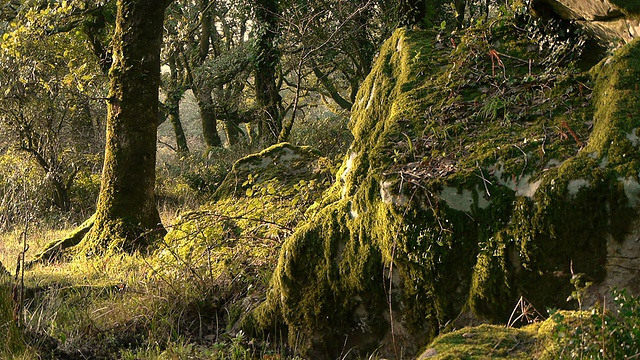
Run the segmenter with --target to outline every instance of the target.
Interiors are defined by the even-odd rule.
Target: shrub
[[[631,296],[624,290],[620,291],[614,290],[613,294],[614,306],[608,309],[605,303],[596,306],[588,312],[578,312],[577,317],[568,317],[562,312],[554,312],[551,316],[556,325],[553,332],[553,339],[557,346],[554,356],[565,359],[613,359],[636,358],[640,355],[640,297]]]

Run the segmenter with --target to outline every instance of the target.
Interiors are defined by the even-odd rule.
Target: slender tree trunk
[[[255,76],[255,82],[256,100],[260,109],[258,129],[261,137],[267,144],[271,144],[276,141],[282,130],[282,115],[280,111],[280,105],[282,100],[277,87],[277,68],[279,60],[279,54],[275,42],[278,35],[277,24],[278,10],[278,5],[276,0],[257,0],[255,9],[257,26],[260,28],[260,37],[257,44],[258,50],[258,59],[256,63]]]
[[[284,142],[288,141],[290,136],[291,130],[295,121],[299,105],[300,94],[301,90],[302,74],[302,68],[305,58],[301,57],[298,64],[296,71],[297,78],[296,89],[293,106],[291,118],[290,122],[283,127],[278,139],[279,142]]]
[[[211,93],[212,89],[203,79],[197,79],[192,73],[190,76],[192,85],[192,89],[196,98],[200,113],[204,140],[207,147],[222,147],[222,142],[217,131],[217,117]],[[212,27],[212,18],[211,13],[210,0],[199,0],[198,5],[202,15],[201,24],[201,31],[200,38],[197,45],[197,54],[191,58],[194,68],[201,67],[208,55],[211,47]]]
[[[225,133],[229,147],[231,147],[239,143],[241,134],[242,134],[240,129],[236,121],[232,120],[225,120],[224,125]]]
[[[168,110],[168,116],[174,130],[176,141],[177,151],[180,153],[188,153],[189,151],[185,133],[180,120],[179,102],[181,97],[181,91],[175,90],[168,94],[166,103]]]
[[[318,80],[322,85],[336,104],[341,108],[345,110],[350,111],[353,103],[343,98],[327,75],[323,73],[319,66],[317,65],[316,61],[311,59],[312,70],[314,74]],[[299,87],[298,85],[296,91]]]
[[[211,93],[211,89],[207,86],[199,86],[196,90],[194,87],[194,94],[196,97],[197,103],[199,107],[202,124],[203,135],[205,143],[208,147],[220,147],[223,145],[217,130],[217,116]]]
[[[179,82],[176,61],[174,56],[171,56],[168,61],[170,70],[170,74],[169,83],[167,87],[167,95],[166,104],[168,112],[168,116],[174,130],[176,141],[177,151],[180,153],[188,153],[189,151],[185,134],[180,119],[180,102],[184,93],[183,88]]]
[[[84,249],[87,253],[121,249],[132,250],[148,244],[151,240],[165,234],[155,202],[155,171],[158,113],[158,92],[160,81],[160,53],[163,31],[164,10],[171,0],[117,0],[116,28],[113,38],[113,63],[109,73],[110,80],[105,155],[101,185],[94,225],[83,241]]]

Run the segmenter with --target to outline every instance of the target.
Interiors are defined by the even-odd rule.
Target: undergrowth
[[[553,345],[550,350],[548,358],[574,359],[632,359],[640,357],[640,297],[630,295],[626,290],[614,290],[612,293],[613,303],[606,304],[606,299],[587,311],[570,312],[553,311],[550,316],[553,325],[551,333]]]
[[[25,275],[24,330],[6,333],[11,339],[1,339],[7,350],[17,354],[27,349],[27,358],[114,359],[211,359],[290,358],[294,352],[278,334],[264,339],[250,339],[239,329],[238,323],[246,312],[265,297],[266,288],[282,242],[305,216],[305,210],[319,197],[330,182],[331,161],[309,150],[300,149],[306,157],[296,158],[293,146],[274,147],[266,156],[287,158],[297,166],[288,173],[282,169],[251,174],[235,172],[232,177],[245,176],[237,194],[197,207],[197,200],[190,204],[196,208],[164,222],[170,234],[144,253],[65,257],[65,262],[53,262],[34,265]],[[16,230],[2,234],[2,263],[13,265],[21,250],[18,240],[22,232]],[[28,258],[52,238],[60,236],[60,231],[38,231],[32,226],[28,235],[31,250],[27,254]],[[13,304],[9,286],[0,303],[2,325],[14,327]],[[164,188],[176,195],[175,183]],[[299,173],[308,166],[317,170]],[[184,190],[190,196],[196,189]]]

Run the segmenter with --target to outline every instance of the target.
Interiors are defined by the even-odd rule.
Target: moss
[[[441,336],[431,343],[424,352],[426,358],[437,360],[448,359],[531,359],[535,358],[539,323],[521,329],[509,328],[503,326],[483,325],[477,327],[461,329]]]
[[[632,149],[637,123],[625,107],[635,104],[632,81],[620,76],[626,67],[634,67],[635,44],[615,55],[612,70],[595,70],[595,87],[585,75],[557,64],[523,67],[511,54],[543,59],[546,54],[524,37],[518,37],[507,21],[492,27],[467,32],[453,51],[437,41],[431,32],[399,30],[386,42],[355,100],[350,126],[355,138],[333,185],[308,214],[312,216],[284,243],[266,300],[247,320],[253,330],[271,331],[282,325],[289,331],[290,340],[303,352],[320,357],[339,356],[345,342],[355,355],[365,355],[381,342],[380,354],[393,354],[391,338],[408,354],[413,354],[467,309],[477,317],[492,322],[505,321],[519,296],[526,296],[537,308],[572,306],[565,301],[570,292],[571,270],[597,282],[605,279],[606,244],[610,235],[623,240],[635,215],[627,199],[620,179],[638,176]],[[486,54],[495,49],[504,67]],[[618,96],[605,89],[622,89]]]
[[[295,183],[300,180],[325,177],[329,176],[327,167],[322,167],[329,161],[321,157],[318,151],[308,146],[295,146],[288,143],[278,143],[258,153],[247,156],[237,161],[214,195],[214,199],[220,199],[225,197],[237,195],[241,196],[256,183],[272,179],[277,179],[283,183]]]
[[[597,109],[594,115],[594,129],[586,150],[592,152],[596,152],[600,157],[605,159],[606,167],[613,170],[623,177],[637,178],[640,165],[640,158],[637,141],[633,140],[637,130],[640,126],[640,93],[638,89],[640,78],[640,47],[637,39],[621,49],[613,56],[599,63],[591,72],[596,81],[593,97],[593,102]]]
[[[275,266],[283,239],[289,236],[298,223],[307,217],[307,209],[329,185],[327,169],[332,167],[326,159],[319,157],[316,151],[306,147],[298,147],[283,143],[271,147],[259,153],[244,158],[235,163],[232,171],[221,186],[212,201],[193,212],[182,214],[163,241],[157,244],[149,262],[161,277],[181,279],[185,277],[209,283],[223,284],[235,290],[233,297],[224,307],[230,310],[224,320],[231,329],[237,321],[244,321],[245,331],[251,332],[253,319],[243,318],[249,304],[264,295],[267,282]],[[246,299],[238,299],[237,293],[246,294]],[[226,296],[221,288],[222,295],[216,292],[215,298]]]

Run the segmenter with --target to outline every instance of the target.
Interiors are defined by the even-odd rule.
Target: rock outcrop
[[[540,0],[534,2],[534,6],[539,8],[545,6],[549,7],[555,14],[564,19],[574,21],[585,28],[597,37],[604,43],[615,43],[620,42],[627,43],[640,35],[640,4],[636,1],[631,1],[619,0],[615,1],[605,0]]]
[[[355,138],[333,185],[307,213],[308,218],[284,243],[266,301],[244,320],[246,331],[288,331],[291,344],[313,359],[373,353],[399,358],[415,353],[439,332],[472,321],[505,322],[521,295],[539,309],[573,306],[565,301],[573,289],[570,279],[575,276],[603,285],[616,284],[614,267],[631,266],[627,271],[636,278],[640,271],[633,263],[620,264],[609,252],[614,246],[626,253],[634,239],[639,195],[640,130],[640,44],[634,40],[594,68],[589,76],[544,60],[549,57],[509,23],[468,32],[463,38],[438,42],[434,33],[399,29],[382,47],[372,71],[362,86],[353,109],[350,127]],[[624,253],[616,257],[637,258],[638,254]]]

